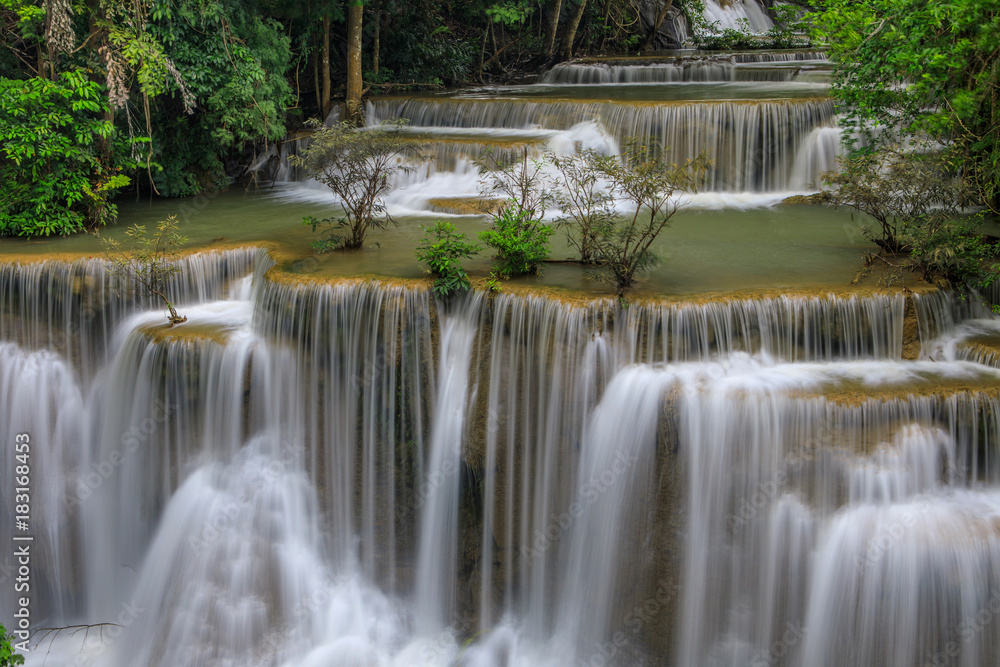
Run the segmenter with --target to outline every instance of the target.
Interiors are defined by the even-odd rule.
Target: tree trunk
[[[322,25],[321,70],[320,75],[321,83],[320,110],[322,118],[324,122],[331,110],[331,86],[330,63],[330,16],[323,16]]]
[[[322,108],[322,95],[320,79],[319,57],[315,49],[311,51],[310,58],[310,64],[312,71],[315,97],[317,106],[317,108]]]
[[[348,48],[346,98],[347,118],[352,124],[359,125],[361,121],[362,69],[362,39],[363,17],[363,5],[358,2],[352,0],[348,12]]]
[[[644,51],[648,50],[650,46],[655,39],[669,10],[673,4],[673,0],[666,0],[657,15],[655,22],[640,48],[640,51]]]
[[[380,63],[380,33],[382,13],[381,8],[382,3],[379,1],[375,3],[374,12],[374,26],[373,45],[372,68],[373,76],[377,77],[379,73]]]
[[[573,50],[573,46],[576,36],[577,29],[580,23],[587,4],[587,0],[580,0],[579,4],[575,8],[565,28],[560,49],[560,54],[563,59],[567,60],[572,58]]]
[[[545,35],[543,45],[543,54],[547,57],[551,57],[553,53],[562,5],[562,0],[551,0],[546,23]]]

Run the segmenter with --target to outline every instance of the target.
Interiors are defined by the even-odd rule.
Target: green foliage
[[[553,196],[545,186],[545,159],[530,160],[525,149],[519,161],[504,161],[491,151],[485,153],[476,161],[484,184],[482,194],[489,199],[499,195],[506,200],[492,215],[492,228],[481,233],[480,238],[497,252],[494,258],[494,273],[505,279],[521,274],[538,273],[541,265],[549,257],[549,240],[555,229],[541,221],[546,208]]]
[[[515,26],[523,23],[529,18],[536,8],[535,4],[526,0],[509,0],[506,2],[497,3],[486,8],[485,12],[491,21],[499,23],[509,26]]]
[[[982,203],[1000,211],[1000,113],[996,91],[1000,80],[1000,7],[995,3],[985,3],[974,0],[872,0],[860,3],[849,0],[824,0],[821,12],[813,16],[815,35],[829,45],[829,55],[834,62],[833,93],[842,108],[846,142],[852,146],[860,136],[866,145],[894,145],[922,135],[941,142],[963,163]]]
[[[160,40],[183,76],[184,92],[174,81],[169,90],[178,97],[188,94],[194,103],[194,113],[186,114],[183,105],[164,103],[154,109],[154,158],[162,167],[153,180],[158,192],[166,196],[186,196],[225,185],[225,158],[233,152],[257,141],[278,141],[286,134],[285,111],[293,102],[293,91],[285,75],[292,61],[291,41],[281,24],[237,2],[182,2],[169,8],[165,4],[150,28],[150,33]]]
[[[925,280],[930,281],[940,278],[957,288],[983,290],[995,281],[1000,271],[996,261],[1000,249],[995,242],[989,242],[981,235],[982,218],[951,217],[935,211],[905,229],[904,242],[910,249],[911,268],[920,273]]]
[[[776,4],[771,7],[771,12],[774,23],[773,27],[767,31],[766,36],[774,48],[795,48],[809,45],[808,32],[810,28],[810,24],[802,18],[802,10],[798,6],[790,4]]]
[[[24,657],[15,653],[12,644],[4,626],[0,623],[0,667],[11,667],[24,664]]]
[[[314,231],[324,227],[324,236],[312,244],[319,253],[335,249],[361,249],[369,229],[383,229],[393,220],[386,212],[383,196],[390,190],[392,177],[399,171],[409,169],[402,162],[403,156],[419,156],[419,148],[403,136],[398,125],[360,130],[346,122],[328,128],[320,127],[312,134],[311,143],[300,156],[294,156],[289,162],[303,168],[318,181],[327,185],[341,202],[344,210],[344,216],[319,220],[310,215],[302,221]]]
[[[494,265],[496,273],[505,279],[522,274],[538,274],[541,265],[549,256],[549,240],[554,231],[552,227],[544,223],[541,219],[532,217],[530,210],[519,208],[515,203],[509,202],[493,214],[493,228],[480,233],[480,237],[486,245],[495,249]]]
[[[495,271],[491,271],[485,285],[487,292],[491,294],[494,294],[502,292],[501,278]]]
[[[171,216],[159,222],[154,234],[149,235],[145,226],[135,225],[125,231],[130,240],[127,248],[112,238],[103,239],[106,260],[110,263],[110,272],[122,282],[129,293],[144,298],[153,297],[162,302],[168,311],[167,318],[171,325],[184,322],[188,319],[179,315],[167,296],[167,287],[170,277],[180,272],[180,268],[174,261],[187,239],[177,232],[177,216]]]
[[[443,83],[447,85],[456,85],[469,79],[478,53],[478,43],[456,26],[453,18],[442,16],[447,8],[436,2],[405,0],[381,0],[386,18],[381,34],[381,79],[405,83]],[[471,11],[464,3],[453,10]]]
[[[56,81],[38,78],[20,80],[0,79],[0,172],[5,178],[7,193],[0,201],[0,234],[26,236],[65,235],[114,220],[117,210],[111,200],[115,192],[130,182],[122,170],[135,164],[128,156],[128,143],[118,139],[113,124],[102,116],[107,112],[99,84],[89,79],[83,70],[63,72]]]
[[[455,292],[467,290],[470,285],[467,274],[459,260],[472,257],[481,250],[477,245],[466,242],[465,234],[457,233],[452,223],[437,221],[432,228],[424,228],[426,232],[421,245],[416,248],[417,259],[426,264],[436,279],[434,283],[434,291],[438,296],[446,297]]]

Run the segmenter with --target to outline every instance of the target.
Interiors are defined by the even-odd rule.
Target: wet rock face
[[[676,3],[670,9],[651,45],[652,50],[679,49],[688,33],[686,17]],[[658,14],[661,8],[662,2],[655,0],[643,0],[639,5],[639,16],[644,32],[648,34],[654,25]]]

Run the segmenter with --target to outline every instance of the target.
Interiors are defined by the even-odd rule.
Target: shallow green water
[[[769,208],[745,210],[690,210],[679,213],[654,246],[664,259],[637,287],[640,293],[665,295],[752,289],[784,289],[847,286],[860,266],[860,255],[867,247],[848,215],[821,207],[780,205]],[[190,246],[208,246],[224,242],[279,241],[295,254],[312,257],[308,244],[315,236],[300,221],[304,215],[326,216],[334,209],[321,203],[282,201],[271,195],[232,191],[209,198],[120,203],[121,223],[102,232],[119,238],[128,224],[153,222],[172,214],[178,215]],[[424,274],[413,253],[423,234],[421,227],[442,216],[430,214],[399,219],[399,226],[371,233],[367,247],[359,252],[325,254],[289,267],[293,270],[333,276],[365,274],[416,279]],[[31,242],[14,239],[0,240],[0,255],[55,253],[100,254],[100,240],[88,234]],[[574,264],[550,264],[541,278],[521,278],[519,282],[568,288],[599,294],[611,293],[607,287],[588,278],[588,271]],[[460,230],[472,236],[487,228],[486,218],[447,216]],[[466,265],[473,277],[487,275],[490,256],[486,250]],[[553,237],[553,259],[569,258],[572,253],[561,233]]]

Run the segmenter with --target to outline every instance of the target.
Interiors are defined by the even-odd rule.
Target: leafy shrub
[[[601,277],[614,286],[619,297],[623,297],[625,290],[635,283],[637,276],[657,262],[658,258],[651,249],[652,244],[685,202],[674,195],[679,191],[693,190],[707,167],[707,159],[701,157],[681,165],[667,164],[661,161],[648,146],[632,142],[623,151],[622,160],[605,160],[600,165],[612,183],[612,190],[627,201],[631,212],[597,238],[596,251],[603,262]]]
[[[840,172],[823,174],[824,182],[832,187],[828,192],[832,204],[837,207],[847,207],[874,218],[878,227],[864,230],[869,239],[883,250],[891,253],[907,251],[907,228],[918,227],[927,216],[954,218],[961,207],[967,203],[971,193],[968,185],[943,155],[934,153],[902,152],[896,148],[876,151],[854,153],[840,160]]]
[[[137,165],[129,156],[129,143],[116,138],[113,122],[103,117],[107,109],[100,84],[91,80],[82,69],[61,73],[57,80],[38,78],[19,80],[0,78],[0,173],[5,179],[5,195],[0,198],[0,235],[36,236],[65,235],[104,224],[117,218],[117,208],[111,201],[114,193],[131,181],[122,171]]]
[[[618,216],[614,208],[614,198],[604,187],[603,181],[614,172],[613,163],[619,159],[614,156],[606,156],[589,149],[567,156],[553,156],[549,159],[557,171],[560,188],[554,193],[554,200],[564,215],[555,223],[566,232],[568,242],[579,252],[581,262],[586,265],[596,266],[602,264],[605,258],[599,254],[604,240],[612,233]]]
[[[446,297],[455,292],[467,290],[470,284],[467,274],[458,260],[472,257],[481,250],[477,245],[466,242],[466,234],[456,233],[453,223],[437,221],[433,227],[427,229],[421,245],[416,248],[417,258],[428,266],[432,274],[437,277],[434,283],[434,292],[441,297]]]
[[[387,214],[383,196],[391,189],[391,179],[397,172],[406,169],[401,160],[404,155],[418,153],[417,147],[402,136],[397,126],[360,130],[346,122],[327,128],[321,127],[313,133],[310,144],[300,156],[293,156],[289,163],[302,167],[318,181],[326,184],[342,203],[344,210],[344,217],[320,219],[310,216],[304,217],[303,224],[311,226],[314,232],[321,227],[325,228],[324,236],[311,244],[319,252],[340,249],[361,249],[369,229],[383,229],[394,220]]]
[[[14,649],[4,626],[0,623],[0,667],[11,667],[24,664],[24,657],[18,654],[14,653]]]
[[[997,277],[1000,267],[991,262],[997,258],[998,250],[997,245],[987,243],[980,233],[982,218],[957,218],[933,213],[921,219],[920,224],[908,225],[904,235],[905,243],[910,249],[911,268],[920,273],[925,280],[930,281],[940,277],[955,287],[981,290],[991,285]]]
[[[693,41],[700,49],[715,50],[783,49],[809,46],[810,42],[807,32],[809,25],[800,18],[801,8],[794,5],[775,5],[770,9],[774,23],[770,29],[761,33],[752,32],[748,19],[737,19],[737,28],[720,29],[718,22],[709,23],[704,17],[704,3],[700,0],[688,0],[684,5],[693,28]]]
[[[904,253],[909,256],[906,267],[921,274],[925,280],[942,279],[956,287],[980,289],[991,284],[997,276],[998,268],[992,261],[998,256],[998,247],[986,241],[981,234],[982,218],[964,216],[963,208],[976,199],[975,187],[969,183],[964,164],[956,164],[944,153],[901,151],[893,148],[854,154],[841,159],[841,172],[823,175],[827,184],[834,186],[828,193],[833,204],[850,208],[873,218],[876,224],[865,230],[866,236],[885,253],[890,255]]]
[[[480,233],[480,238],[496,251],[494,266],[497,274],[506,279],[514,275],[538,273],[541,265],[549,256],[549,239],[555,230],[540,219],[533,218],[528,210],[524,210],[508,203],[500,208],[493,216],[493,228]]]

